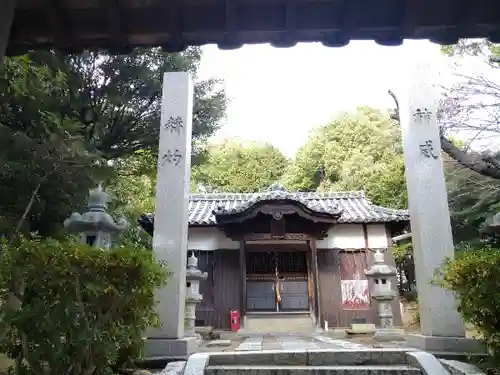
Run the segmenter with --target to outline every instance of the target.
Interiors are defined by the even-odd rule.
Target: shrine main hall
[[[208,279],[199,285],[203,300],[197,307],[196,316],[197,324],[227,330],[230,324],[229,311],[239,310],[244,328],[253,326],[263,319],[291,319],[315,326],[324,326],[326,320],[330,327],[346,327],[355,319],[378,324],[375,306],[370,300],[369,283],[363,271],[372,264],[373,250],[386,250],[386,261],[395,264],[390,248],[391,238],[403,232],[410,224],[407,210],[396,210],[373,205],[362,192],[288,192],[280,185],[274,184],[266,192],[249,194],[194,194],[190,196],[189,211],[188,251],[197,254],[200,270],[208,273]],[[153,234],[154,215],[145,215],[139,221],[148,234]],[[395,300],[393,308],[395,325],[401,325],[399,301]],[[396,288],[397,282],[391,283]]]

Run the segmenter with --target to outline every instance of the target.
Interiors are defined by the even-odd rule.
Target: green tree
[[[284,155],[276,148],[268,143],[262,144],[255,142],[241,142],[233,140],[225,140],[224,142],[212,144],[209,150],[209,155],[206,161],[192,170],[193,189],[202,189],[206,191],[236,192],[247,193],[261,191],[280,179],[287,165],[288,161]]]
[[[122,236],[116,240],[116,244],[128,247],[134,247],[137,249],[151,248],[152,242],[151,236],[147,235],[136,226],[137,221],[140,216],[145,213],[154,212],[156,193],[156,175],[157,161],[155,156],[152,151],[137,151],[134,155],[116,160],[114,164],[115,173],[113,179],[107,187],[107,192],[112,198],[111,204],[108,210],[116,217],[124,217],[132,224],[131,228]]]
[[[451,157],[446,166],[449,199],[455,239],[462,247],[479,247],[487,244],[496,246],[500,245],[500,237],[488,234],[483,231],[493,215],[500,211],[500,154],[497,146],[500,133],[498,126],[500,91],[495,74],[499,70],[500,44],[495,44],[483,39],[462,39],[455,45],[442,47],[443,54],[452,57],[457,57],[483,59],[489,66],[485,73],[473,75],[459,75],[459,82],[450,88],[442,103],[440,114],[440,124],[442,131],[441,143],[444,151]],[[458,143],[450,138],[457,135],[464,141]]]
[[[105,158],[115,158],[129,155],[135,151],[148,149],[157,150],[159,134],[163,75],[166,71],[190,71],[195,79],[195,92],[193,118],[193,162],[198,162],[203,150],[198,141],[204,141],[218,129],[221,120],[225,115],[227,99],[218,79],[200,80],[196,78],[201,58],[201,49],[193,46],[182,53],[174,54],[165,53],[159,48],[146,49],[138,48],[128,55],[107,55],[88,52],[81,54],[64,57],[61,62],[68,72],[73,87],[79,88],[72,93],[76,95],[71,105],[75,115],[80,117],[85,126],[80,129],[89,148],[100,153]]]
[[[477,248],[487,244],[493,246],[500,247],[500,237],[489,233],[485,230],[487,225],[495,214],[500,211],[500,181],[481,175],[474,171],[467,168],[450,158],[445,158],[445,171],[447,183],[448,197],[449,204],[452,223],[453,237],[458,249]]]
[[[441,47],[441,52],[448,56],[485,56],[500,57],[500,45],[495,43],[490,42],[485,39],[461,39],[457,44],[444,46]]]
[[[299,150],[294,161],[287,170],[283,179],[286,185],[290,190],[313,191],[317,189],[324,190],[364,190],[369,198],[375,203],[389,207],[402,208],[407,206],[406,190],[400,133],[396,123],[390,118],[389,114],[367,107],[360,107],[356,111],[339,113],[329,124],[318,128],[311,133],[307,142]]]
[[[167,71],[190,70],[195,77],[201,56],[199,48],[192,48],[181,54],[167,54],[158,49],[136,49],[129,55],[112,56],[87,52],[80,55],[63,56],[55,52],[36,52],[16,58],[7,58],[0,73],[0,120],[0,144],[2,151],[0,157],[2,182],[0,202],[0,233],[8,233],[24,215],[25,231],[36,231],[43,236],[56,234],[62,222],[72,210],[79,209],[87,197],[88,189],[100,181],[114,183],[123,176],[114,175],[123,172],[122,165],[139,152],[147,152],[151,170],[155,170],[158,139],[162,76]],[[193,128],[193,158],[195,165],[205,154],[204,142],[216,129],[225,112],[227,100],[216,79],[205,81],[196,80]],[[24,211],[32,200],[30,213]],[[127,178],[133,181],[134,177],[128,172]]]
[[[456,249],[467,249],[487,244],[498,246],[500,242],[500,236],[488,233],[485,229],[492,216],[500,210],[500,197],[499,186],[500,176],[499,153],[488,149],[477,151],[471,150],[471,144],[476,140],[485,140],[499,132],[492,118],[488,120],[488,116],[496,112],[495,108],[490,109],[480,103],[469,102],[472,93],[478,94],[478,88],[485,84],[491,88],[487,93],[495,93],[495,86],[480,78],[455,86],[442,104],[440,110],[439,117],[441,128],[441,145],[444,152],[445,177],[447,182],[448,200]],[[457,139],[452,136],[460,131],[474,135],[468,140]],[[396,109],[393,113],[393,118],[399,122],[399,109],[396,97],[389,91],[396,103]],[[483,109],[486,115],[486,119],[472,115],[478,109]]]
[[[0,186],[0,233],[5,235],[19,229],[29,232],[38,232],[42,235],[53,234],[70,212],[70,208],[79,205],[86,196],[87,190],[105,169],[91,153],[83,152],[84,146],[83,139],[76,134],[79,124],[77,120],[60,111],[60,104],[64,102],[70,90],[66,75],[60,71],[52,69],[46,65],[33,62],[27,55],[17,58],[6,59],[3,68],[0,72],[0,92],[4,93],[0,98],[0,174],[2,182]],[[22,223],[22,228],[16,228]]]
[[[138,151],[133,155],[117,160],[114,164],[115,176],[108,186],[107,192],[112,196],[112,205],[109,209],[117,215],[125,216],[129,220],[136,220],[139,215],[145,212],[151,212],[154,210],[156,190],[156,179],[157,165],[156,158],[151,151]]]

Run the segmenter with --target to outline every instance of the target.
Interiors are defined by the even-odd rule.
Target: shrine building
[[[391,238],[403,232],[410,224],[407,210],[395,210],[374,205],[360,192],[287,192],[282,186],[274,184],[266,192],[249,194],[194,194],[190,196],[189,213],[188,251],[194,251],[199,260],[200,269],[208,273],[208,279],[200,284],[203,301],[198,305],[196,314],[197,324],[222,329],[229,329],[229,311],[239,310],[243,326],[250,326],[253,320],[263,316],[281,318],[292,316],[305,318],[313,326],[323,326],[327,321],[329,327],[346,327],[355,319],[377,324],[377,313],[369,295],[369,285],[363,271],[371,265],[373,249],[387,249],[386,261],[395,264],[390,248]],[[153,215],[144,215],[139,222],[149,234],[153,234],[154,219]],[[401,325],[399,301],[395,300],[393,308],[395,325]],[[395,279],[391,284],[397,288]]]

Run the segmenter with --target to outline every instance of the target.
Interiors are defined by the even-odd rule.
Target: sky
[[[298,148],[306,141],[310,130],[328,122],[336,112],[353,109],[360,105],[368,105],[383,109],[394,108],[394,103],[387,93],[389,89],[398,92],[404,80],[407,59],[420,58],[429,59],[439,72],[449,61],[439,53],[439,46],[426,41],[406,41],[401,47],[383,47],[371,41],[354,42],[343,48],[327,48],[318,43],[300,44],[292,48],[278,49],[268,45],[245,46],[237,50],[223,51],[212,45],[204,47],[200,70],[200,78],[217,77],[222,78],[230,101],[225,122],[215,136],[217,139],[234,138],[272,143],[288,157],[293,157]]]

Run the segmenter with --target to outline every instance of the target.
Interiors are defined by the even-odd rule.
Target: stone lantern
[[[496,213],[498,214],[495,214],[490,222],[490,223],[487,224],[486,228],[486,232],[496,234],[500,234],[500,213]]]
[[[392,289],[392,279],[397,275],[397,271],[395,267],[385,264],[384,255],[383,251],[377,250],[374,254],[374,260],[373,265],[368,269],[364,271],[367,278],[372,280],[371,298],[377,302],[377,312],[380,319],[380,326],[375,333],[375,338],[381,340],[398,340],[403,339],[402,330],[394,329],[393,319],[392,302],[397,297],[397,292]]]
[[[186,284],[185,316],[185,336],[195,336],[196,305],[204,298],[199,292],[200,280],[207,280],[208,274],[198,269],[198,260],[193,251],[187,261]]]
[[[64,221],[65,228],[70,232],[80,234],[82,243],[98,248],[109,249],[111,245],[111,235],[123,232],[128,226],[126,219],[120,219],[116,224],[114,220],[106,211],[109,199],[108,195],[104,192],[100,184],[98,188],[91,190],[89,194],[88,205],[88,211],[82,214],[74,212],[69,218]]]

